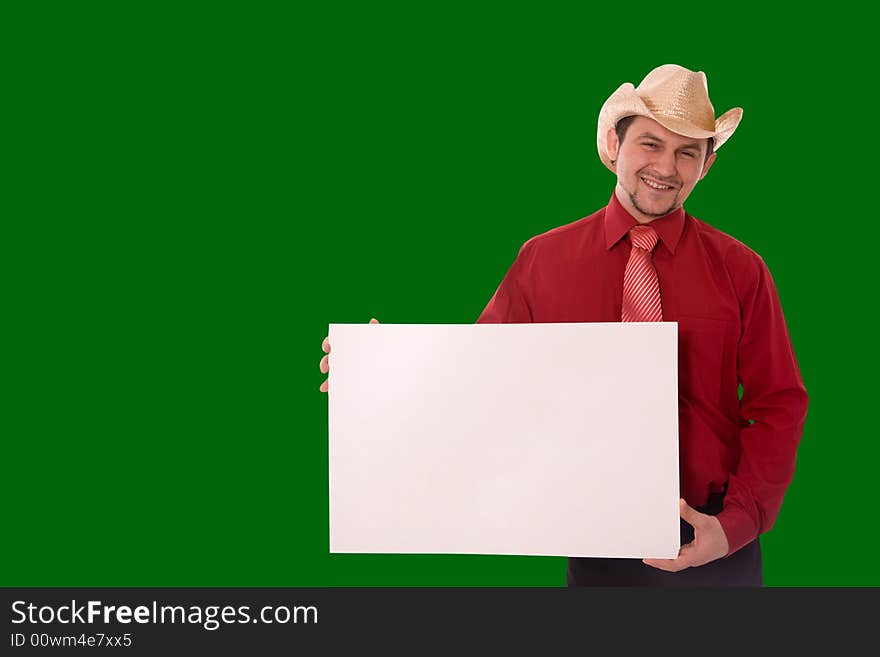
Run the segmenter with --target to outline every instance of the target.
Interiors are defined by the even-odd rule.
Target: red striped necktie
[[[655,229],[649,225],[638,225],[629,230],[632,246],[630,256],[625,269],[623,289],[622,322],[662,322],[662,304],[658,276],[652,260],[652,252],[658,241],[658,235]]]

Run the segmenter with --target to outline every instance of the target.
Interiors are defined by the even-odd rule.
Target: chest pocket
[[[725,383],[730,384],[730,365],[725,362],[725,350],[729,340],[734,339],[732,322],[727,320],[684,316],[678,318],[679,348],[678,355],[680,391],[691,399],[698,399],[721,407],[722,393],[725,388]]]

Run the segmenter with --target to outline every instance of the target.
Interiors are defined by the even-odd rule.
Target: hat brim
[[[708,131],[683,120],[655,114],[648,108],[631,83],[624,83],[604,103],[599,113],[597,132],[597,147],[600,159],[609,170],[615,171],[608,153],[607,144],[608,131],[614,128],[619,120],[628,116],[643,116],[656,121],[669,130],[686,137],[702,139],[713,138],[715,152],[731,137],[741,121],[743,109],[733,107],[715,120],[715,131]]]

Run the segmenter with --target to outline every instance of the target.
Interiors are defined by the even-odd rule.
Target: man
[[[743,112],[737,107],[715,119],[704,73],[666,64],[650,72],[637,88],[626,82],[608,98],[598,116],[597,145],[600,159],[618,178],[608,206],[589,216],[526,241],[479,320],[486,323],[676,321],[679,326],[679,408],[682,547],[677,559],[568,559],[568,585],[702,586],[763,584],[758,536],[772,527],[792,478],[808,400],[770,273],[760,257],[740,242],[684,212],[683,203],[714,163],[717,150],[732,136]],[[327,357],[321,360],[321,371],[327,371]]]

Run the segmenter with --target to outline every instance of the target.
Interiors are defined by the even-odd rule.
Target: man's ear
[[[618,156],[619,142],[616,131],[613,127],[607,131],[606,142],[607,150],[609,158],[612,162],[616,162]]]
[[[700,180],[702,180],[708,172],[714,162],[717,154],[713,152],[705,162],[703,168],[702,172],[700,176]]]

